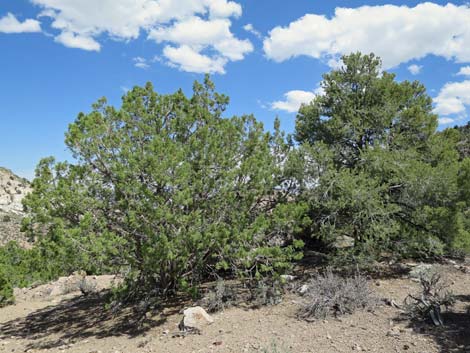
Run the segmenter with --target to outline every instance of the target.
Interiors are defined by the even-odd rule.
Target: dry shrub
[[[429,273],[424,273],[420,276],[421,292],[415,295],[408,295],[405,301],[405,308],[407,313],[412,320],[416,320],[425,321],[431,319],[436,326],[440,326],[444,325],[441,313],[442,307],[448,308],[453,305],[455,301],[455,297],[449,289],[449,285],[439,272],[431,272]]]
[[[219,279],[216,284],[215,288],[213,290],[209,291],[206,297],[206,305],[209,312],[214,312],[221,311],[235,304],[237,299],[237,297],[235,289],[227,285],[223,279]]]
[[[283,290],[282,285],[279,281],[275,280],[269,281],[262,280],[257,282],[255,286],[251,290],[251,302],[257,307],[269,305],[275,305],[279,304],[282,300]]]
[[[304,294],[304,299],[301,307],[299,311],[299,317],[308,320],[325,318],[329,316],[338,316],[346,314],[350,314],[359,309],[371,309],[377,305],[378,301],[376,297],[371,289],[367,280],[363,275],[356,273],[353,277],[343,278],[335,274],[329,267],[324,274],[315,276],[308,284],[308,288]]]

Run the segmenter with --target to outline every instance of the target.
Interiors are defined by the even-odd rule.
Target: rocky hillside
[[[31,190],[29,181],[16,175],[11,171],[5,168],[0,167],[0,210],[4,212],[9,212],[13,213],[20,214],[22,210],[22,206],[21,202],[24,196]]]
[[[31,189],[29,181],[16,175],[11,171],[0,166],[0,246],[11,240],[16,240],[24,244],[24,239],[20,232],[20,226],[23,215],[23,208],[21,202],[25,195],[31,191]]]

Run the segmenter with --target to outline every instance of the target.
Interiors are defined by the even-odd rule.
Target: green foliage
[[[337,165],[352,167],[361,162],[361,153],[376,146],[393,150],[412,147],[421,149],[429,136],[433,134],[437,125],[436,115],[432,114],[432,99],[426,94],[424,85],[417,82],[395,82],[395,75],[381,71],[381,60],[372,54],[366,56],[358,53],[343,57],[344,66],[325,75],[321,84],[324,94],[318,96],[308,105],[301,106],[296,123],[296,137],[298,141],[312,144],[323,142],[334,151],[333,159]]]
[[[0,307],[1,307],[14,303],[13,289],[11,284],[7,277],[5,271],[1,265],[0,268]]]
[[[466,122],[468,123],[464,126],[458,127],[453,128],[459,133],[459,140],[457,144],[457,149],[462,160],[463,159],[467,157],[470,157],[470,122]]]
[[[330,245],[338,236],[348,236],[355,239],[355,248],[348,253],[359,255],[364,252],[369,255],[392,249],[398,254],[425,257],[437,256],[456,248],[467,249],[470,239],[467,219],[469,194],[468,175],[468,161],[459,162],[458,144],[460,137],[459,132],[451,129],[436,133],[437,117],[432,112],[432,100],[426,93],[424,86],[418,82],[397,82],[393,74],[381,71],[381,61],[373,55],[363,55],[357,53],[343,57],[343,67],[324,75],[322,83],[324,94],[316,97],[310,104],[302,106],[297,117],[295,138],[301,143],[297,159],[303,167],[293,168],[293,174],[298,181],[300,198],[309,203],[309,214],[312,221],[308,232]]]
[[[26,287],[36,283],[40,283],[54,279],[63,274],[60,266],[62,259],[58,257],[48,243],[43,240],[30,249],[25,249],[16,242],[12,241],[0,248],[0,306],[2,302],[4,305],[12,303],[13,297],[13,287]]]
[[[237,294],[235,288],[230,287],[223,279],[218,279],[216,283],[215,288],[211,289],[207,294],[205,300],[207,308],[209,312],[215,312],[222,311],[231,306],[237,303]]]
[[[189,98],[180,91],[170,95],[158,95],[150,84],[132,89],[124,96],[121,110],[107,105],[105,99],[98,100],[90,114],[81,113],[66,133],[66,143],[76,159],[77,164],[55,163],[52,158],[42,160],[37,169],[32,192],[23,202],[30,214],[23,227],[31,236],[38,236],[55,244],[64,261],[61,270],[116,271],[126,276],[125,291],[130,297],[147,296],[149,292],[161,295],[178,290],[194,290],[203,278],[218,271],[228,271],[249,280],[258,280],[266,276],[277,276],[291,266],[291,260],[300,257],[297,250],[303,244],[291,237],[305,220],[305,205],[290,201],[282,185],[284,179],[282,161],[292,148],[278,129],[273,135],[265,132],[262,125],[251,116],[221,118],[229,98],[215,92],[213,84],[207,77],[203,84],[195,82],[193,96]]]

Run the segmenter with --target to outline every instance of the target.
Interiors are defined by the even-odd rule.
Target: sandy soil
[[[133,312],[129,310],[114,317],[104,307],[104,301],[99,295],[85,297],[75,292],[54,297],[38,296],[38,288],[29,295],[25,290],[15,305],[0,309],[0,352],[83,352],[87,353],[150,352],[179,352],[183,353],[210,352],[275,352],[279,353],[328,352],[399,352],[422,353],[447,352],[470,352],[470,314],[466,311],[470,303],[470,275],[451,265],[442,266],[458,299],[455,307],[444,315],[445,327],[438,328],[420,323],[412,323],[402,317],[400,309],[382,304],[372,312],[358,312],[352,315],[313,322],[300,321],[296,316],[300,297],[293,293],[287,294],[281,304],[258,309],[242,308],[232,308],[212,315],[215,322],[198,334],[174,337],[182,310],[192,304],[187,302],[172,302],[158,315],[149,319],[140,331],[132,324]],[[371,284],[379,296],[401,303],[408,293],[414,293],[418,288],[418,284],[405,277],[389,278],[371,279]],[[277,345],[277,351],[272,348],[273,344]]]

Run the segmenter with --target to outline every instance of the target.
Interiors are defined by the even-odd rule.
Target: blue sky
[[[465,1],[444,2],[390,1],[242,0],[0,0],[0,165],[10,168],[21,176],[31,178],[39,158],[52,155],[61,160],[70,158],[63,142],[64,132],[80,111],[89,111],[92,103],[104,95],[112,105],[118,105],[126,89],[151,81],[159,93],[170,93],[181,87],[190,95],[193,80],[200,80],[205,72],[210,72],[218,90],[229,95],[232,101],[226,115],[253,114],[271,128],[275,117],[280,116],[284,130],[293,131],[296,110],[300,103],[310,101],[317,93],[322,74],[337,66],[340,55],[351,51],[374,52],[382,57],[385,69],[396,73],[399,80],[421,80],[435,101],[435,111],[440,115],[440,128],[467,123],[470,104],[470,9]]]

